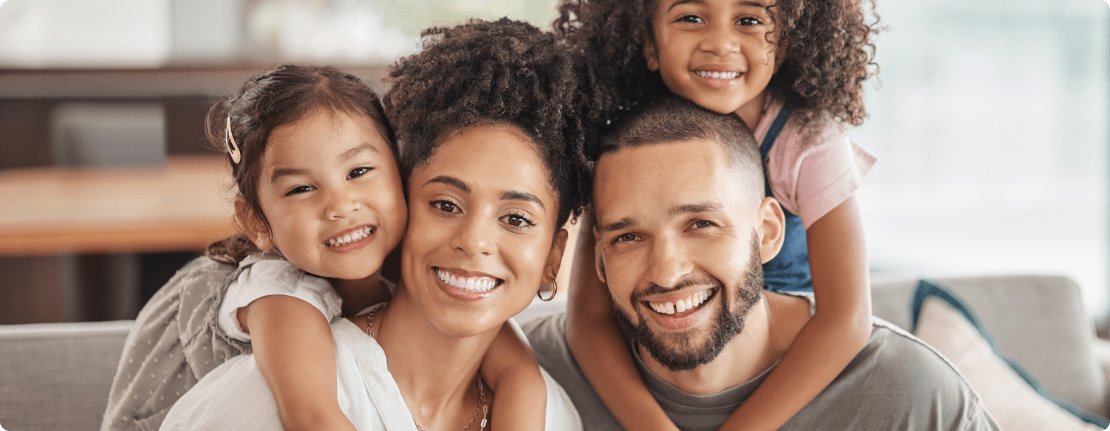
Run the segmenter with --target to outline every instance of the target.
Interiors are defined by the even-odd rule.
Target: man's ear
[[[657,51],[653,37],[645,37],[643,41],[643,55],[647,63],[647,66],[649,70],[654,72],[659,70],[659,63]]]
[[[761,263],[766,263],[775,257],[781,250],[784,241],[785,233],[785,217],[782,209],[777,200],[771,197],[765,197],[760,203],[757,221],[760,225],[759,231],[759,251],[761,255]]]
[[[552,245],[545,267],[543,275],[543,281],[545,284],[553,282],[556,280],[561,264],[569,233],[566,229],[560,229],[555,236]]]
[[[262,251],[269,251],[274,246],[269,229],[259,216],[251,209],[243,197],[237,197],[234,202],[235,214],[235,219],[240,228],[248,237],[256,247]]]

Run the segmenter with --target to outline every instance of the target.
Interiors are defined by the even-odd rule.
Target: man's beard
[[[763,286],[763,274],[760,259],[758,238],[753,231],[751,246],[751,256],[744,279],[732,289],[726,289],[721,281],[716,279],[695,279],[683,280],[673,288],[664,288],[654,285],[633,293],[632,304],[642,302],[636,298],[699,284],[714,284],[721,303],[708,334],[699,345],[694,345],[687,335],[659,334],[647,325],[641,311],[643,307],[633,307],[641,324],[634,324],[629,316],[619,306],[613,305],[618,321],[627,333],[631,335],[638,345],[643,346],[654,359],[662,365],[672,371],[686,371],[710,362],[717,357],[727,344],[734,337],[742,332],[746,316],[753,305],[761,298]]]

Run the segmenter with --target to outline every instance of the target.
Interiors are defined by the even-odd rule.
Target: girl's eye
[[[683,15],[677,20],[680,22],[689,23],[693,23],[695,24],[704,22],[701,17],[694,15]]]
[[[762,21],[756,18],[752,17],[745,17],[738,19],[737,24],[741,26],[754,26],[762,24]]]
[[[503,221],[511,226],[520,228],[527,227],[534,227],[535,223],[523,215],[519,214],[511,214],[503,217]]]
[[[437,210],[446,213],[452,214],[461,212],[460,208],[452,202],[444,200],[439,200],[431,202],[431,206]]]
[[[371,170],[371,168],[365,167],[354,168],[348,175],[347,178],[348,180],[359,177],[363,175]]]
[[[313,186],[301,185],[303,186],[298,186],[289,191],[285,196],[290,196],[290,195],[303,193],[315,190]]]

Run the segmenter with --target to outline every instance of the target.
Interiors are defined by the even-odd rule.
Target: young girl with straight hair
[[[329,323],[341,316],[351,316],[389,298],[394,285],[381,277],[381,264],[405,234],[407,215],[394,135],[378,97],[361,79],[329,67],[283,65],[249,79],[234,96],[212,107],[206,121],[208,139],[225,153],[238,194],[234,203],[236,221],[242,233],[211,245],[206,255],[187,264],[144,306],[126,343],[101,429],[158,429],[171,406],[201,378],[233,357],[253,352],[285,429],[355,429],[342,410],[337,396],[336,351]],[[499,332],[484,373],[491,389],[515,394],[492,406],[494,417],[505,429],[535,429],[537,421],[531,411],[544,408],[544,385],[529,347],[507,325]]]

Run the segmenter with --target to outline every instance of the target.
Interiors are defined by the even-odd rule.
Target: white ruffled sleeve
[[[304,300],[320,310],[329,322],[340,315],[342,300],[327,280],[306,273],[284,259],[266,259],[251,264],[240,273],[236,281],[231,283],[220,307],[218,318],[219,327],[233,339],[249,342],[251,337],[244,332],[237,318],[238,309],[246,306],[258,299],[266,296],[277,295],[291,296]]]

